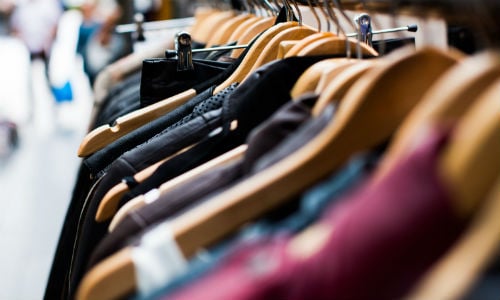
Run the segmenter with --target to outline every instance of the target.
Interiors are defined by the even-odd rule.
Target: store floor
[[[57,106],[48,87],[44,74],[43,62],[37,61],[32,64],[32,80],[31,119],[19,125],[19,146],[7,160],[0,165],[0,189],[1,193],[0,226],[1,245],[0,250],[0,300],[21,300],[42,299],[53,256],[74,183],[77,169],[80,162],[76,154],[78,146],[85,133],[91,106],[91,95],[89,86],[80,68],[77,68],[72,80],[74,95],[74,101]]]

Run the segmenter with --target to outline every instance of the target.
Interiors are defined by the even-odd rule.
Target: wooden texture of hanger
[[[248,28],[254,25],[258,21],[263,19],[264,18],[251,14],[249,18],[244,21],[240,24],[238,26],[231,34],[227,41],[228,42],[237,42],[238,40]],[[238,43],[239,45],[244,44],[242,43]]]
[[[114,216],[118,207],[120,200],[126,193],[130,191],[128,186],[126,182],[120,182],[109,190],[103,198],[102,198],[95,216],[95,222],[104,222],[108,220]],[[133,176],[135,181],[139,183],[142,182],[152,175],[156,170],[165,160],[159,162],[137,173]]]
[[[370,148],[388,139],[421,97],[423,91],[456,61],[445,53],[432,49],[425,49],[417,52],[407,49],[403,49],[389,55],[385,63],[365,74],[351,87],[341,103],[335,117],[319,135],[294,153],[260,173],[238,184],[208,201],[186,212],[170,222],[178,245],[185,257],[190,257],[199,249],[220,239],[240,226],[286,201],[290,197],[300,192],[339,167],[354,153]]]
[[[321,61],[316,63],[307,69],[299,78],[292,89],[291,92],[292,99],[298,99],[302,95],[306,93],[312,92],[316,92],[319,83],[323,77],[327,74],[332,77],[334,77],[353,64],[357,61],[353,59],[341,58],[334,58]]]
[[[196,92],[193,88],[146,107],[142,108],[118,118],[112,126],[104,125],[97,128],[88,133],[83,139],[78,150],[78,156],[85,157],[90,155],[103,148],[128,133],[157,118],[173,110],[195,96]],[[220,11],[209,11],[205,13],[200,13],[202,20],[196,22],[193,28],[200,28],[195,32],[200,35],[192,36],[195,41],[204,42],[200,37],[210,24],[224,20],[234,16],[234,12]]]
[[[195,21],[193,25],[190,27],[188,33],[189,31],[191,35],[196,41],[199,36],[199,32],[205,21],[212,15],[218,12],[220,12],[221,11],[210,7],[198,7],[195,11],[194,18],[195,16]]]
[[[317,33],[307,37],[300,41],[299,41],[285,54],[285,58],[289,57],[298,56],[301,50],[308,46],[314,42],[315,42],[328,37],[336,37],[337,35],[331,32],[319,32]]]
[[[300,40],[317,32],[316,30],[308,26],[303,25],[301,26],[297,26],[286,29],[279,33],[273,38],[272,38],[259,55],[259,56],[252,69],[251,72],[255,71],[257,68],[269,62],[277,59],[278,55],[279,46],[282,41],[296,40]]]
[[[445,300],[460,299],[464,299],[474,283],[478,280],[482,273],[500,251],[500,177],[496,183],[485,202],[480,208],[471,221],[470,224],[462,236],[443,258],[438,261],[409,294],[405,299],[411,300],[428,299],[440,299]]]
[[[201,43],[207,44],[214,33],[214,29],[220,28],[226,22],[232,18],[236,15],[236,11],[218,11],[211,14],[203,20],[203,24],[200,24],[199,29],[195,32],[195,36],[191,33],[193,40]]]
[[[359,71],[353,71],[358,69],[354,67],[354,65],[355,64],[367,65],[373,65],[378,61],[375,59],[368,60],[356,59],[352,59],[346,58],[343,60],[350,61],[354,61],[354,64],[349,65],[346,69],[339,73],[333,72],[325,72],[321,77],[318,83],[315,91],[318,95],[323,93],[328,87],[332,82],[334,80],[339,76],[343,74],[344,72],[353,68],[355,69],[349,72],[353,72],[356,73]],[[357,75],[361,77],[362,74]],[[342,87],[342,85],[339,86]]]
[[[299,41],[295,40],[291,40],[287,41],[284,41],[280,43],[277,56],[277,59],[283,59],[288,51],[294,47]]]
[[[174,188],[206,172],[209,172],[215,168],[229,163],[239,159],[245,154],[248,145],[242,145],[219,156],[185,173],[162,184],[158,189],[159,195],[167,193]],[[109,231],[112,231],[131,211],[147,205],[146,197],[142,195],[131,200],[116,212],[109,227]]]
[[[483,91],[500,77],[500,56],[493,52],[485,52],[471,57],[460,59],[463,55],[459,53],[454,54],[461,61],[453,67],[433,84],[423,97],[419,104],[405,121],[396,134],[381,163],[376,172],[376,178],[382,178],[402,156],[404,156],[407,150],[412,148],[414,141],[419,135],[419,130],[425,130],[426,126],[434,124],[442,124],[451,125],[456,124]]]
[[[242,82],[245,78],[251,71],[260,54],[268,43],[272,40],[273,37],[281,32],[286,29],[291,27],[298,26],[298,22],[283,22],[275,25],[267,30],[259,36],[247,53],[240,64],[232,74],[222,83],[215,88],[214,95],[220,92],[229,86],[233,83],[238,82]]]
[[[87,299],[97,300],[114,299],[119,299],[135,291],[137,285],[136,281],[135,268],[132,256],[132,251],[131,247],[126,247],[104,260],[93,268],[90,271],[82,280],[76,294],[76,299],[82,300]],[[247,145],[242,145],[176,178],[162,186],[159,190],[167,191],[178,185],[191,179],[215,167],[226,164],[241,158],[247,149]],[[134,203],[127,207],[133,208]]]
[[[135,267],[132,258],[131,247],[120,250],[108,259],[91,270],[89,274],[85,276],[78,288],[75,299],[82,300],[99,300],[120,299],[130,294],[136,290],[136,280]]]
[[[427,86],[456,61],[442,53],[434,50],[424,50],[416,53],[402,50],[392,54],[393,60],[367,73],[352,87],[344,98],[335,117],[318,136],[294,153],[255,176],[253,176],[171,221],[171,228],[178,245],[185,257],[190,257],[201,247],[211,244],[237,228],[246,222],[279,205],[293,195],[303,190],[338,167],[356,152],[374,146],[388,138],[421,96],[423,88]],[[132,259],[130,250],[125,249],[100,263],[85,276],[77,292],[77,299],[103,299],[110,290],[117,299],[133,291],[135,285]],[[421,81],[410,80],[415,76],[424,74]],[[395,89],[400,84],[406,88]]]
[[[248,27],[240,36],[237,36],[237,40],[239,45],[248,44],[259,34],[273,26],[276,21],[276,17],[270,17],[264,18],[259,20]],[[231,58],[237,58],[243,53],[244,49],[234,49],[231,53]],[[230,37],[234,39],[234,36]]]
[[[346,44],[348,43],[353,56],[354,58],[358,50],[358,44],[363,55],[376,57],[378,54],[373,48],[364,43],[362,43],[353,38],[333,37],[328,37],[326,38],[320,39],[312,43],[305,47],[299,52],[297,56],[306,56],[323,55],[331,53],[346,53]]]
[[[337,74],[327,73],[326,78],[322,78],[315,92],[320,95],[312,111],[312,115],[317,116],[330,104],[332,100],[337,101],[341,101],[351,86],[362,76],[370,70],[376,67],[376,62],[372,60],[367,60],[363,61],[358,61],[357,63],[350,65],[341,72]]]
[[[231,35],[243,22],[251,18],[253,16],[249,14],[240,14],[235,16],[228,20],[220,26],[210,38],[206,46],[209,47],[213,47],[217,45],[223,45],[228,42]]]
[[[196,96],[196,92],[193,88],[174,96],[130,113],[118,118],[112,126],[107,125],[103,125],[95,129],[86,135],[79,146],[78,152],[78,156],[85,157],[90,155],[103,148],[114,141],[128,133],[175,109],[175,108]]]
[[[139,52],[135,52],[128,55],[105,67],[98,75],[94,83],[93,90],[94,105],[91,113],[88,131],[90,132],[103,102],[110,90],[112,86],[121,81],[124,77],[133,72],[140,69],[142,66],[143,60],[150,57],[155,57],[163,55],[165,49],[173,48],[173,43],[174,35],[172,35],[172,39],[169,41],[165,40],[163,43]]]
[[[119,203],[121,199],[129,190],[128,185],[124,182],[120,182],[120,183],[111,188],[100,201],[96,214],[95,219],[98,222],[103,222],[113,217],[116,212],[118,208]],[[135,181],[139,183],[142,182],[152,175],[161,164],[171,159],[176,156],[185,152],[192,148],[195,145],[191,145],[179,151],[144,169],[137,173],[133,176]]]
[[[488,191],[493,185],[496,179],[500,177],[500,80],[497,80],[480,96],[460,122],[455,130],[451,141],[441,156],[439,169],[444,181],[451,190],[454,197],[457,211],[461,216],[470,216],[485,197]]]

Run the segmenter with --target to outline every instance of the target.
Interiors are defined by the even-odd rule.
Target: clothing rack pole
[[[142,23],[142,27],[144,31],[148,31],[168,29],[183,28],[192,25],[196,19],[193,17],[188,17],[186,18],[181,18],[161,21],[157,21],[147,22]],[[137,26],[136,22],[131,24],[124,24],[116,26],[115,31],[117,33],[131,33],[137,31]]]

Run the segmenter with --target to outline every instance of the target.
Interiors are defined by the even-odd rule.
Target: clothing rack
[[[494,136],[500,129],[496,115],[499,111],[500,56],[495,51],[468,56],[449,49],[405,47],[408,41],[401,37],[403,48],[389,54],[375,50],[373,35],[422,31],[420,25],[397,26],[395,16],[417,12],[416,17],[447,13],[443,4],[454,5],[449,1],[384,1],[304,1],[244,2],[242,7],[259,6],[263,15],[218,11],[200,20],[193,18],[144,23],[139,19],[116,30],[125,33],[190,27],[200,49],[195,49],[191,34],[184,30],[175,35],[175,50],[165,52],[166,57],[141,59],[134,72],[108,88],[108,98],[78,152],[84,158],[48,284],[46,298],[110,299],[137,293],[139,297],[153,297],[151,293],[170,293],[176,279],[188,280],[174,299],[216,299],[305,298],[328,299],[332,297],[365,299],[377,294],[387,298],[403,298],[426,272],[454,246],[485,201],[499,201],[497,178],[500,146]],[[376,13],[392,16],[393,28],[372,30]],[[298,4],[318,18],[318,26],[301,26],[303,19]],[[198,262],[211,271],[203,277],[192,276]],[[119,77],[106,69],[103,77],[106,84]],[[332,30],[319,30],[322,21],[336,27]],[[276,3],[284,5],[278,17],[272,12]],[[352,9],[357,15],[353,20],[344,9]],[[214,46],[239,43],[235,46]]]

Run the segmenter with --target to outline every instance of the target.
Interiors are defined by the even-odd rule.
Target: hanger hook
[[[315,19],[317,23],[317,28],[318,32],[321,32],[321,21],[318,14],[317,14],[316,10],[312,4],[311,0],[307,0],[308,5],[312,12]]]
[[[271,4],[268,0],[262,0],[262,1],[264,5],[268,10],[270,13],[270,15],[274,15],[278,13],[277,12],[275,8]]]
[[[263,0],[254,0],[256,4],[257,9],[264,15],[266,16],[266,17],[270,15],[269,9],[268,9]]]
[[[295,9],[297,12],[299,26],[302,26],[302,14],[300,10],[296,1],[295,0],[291,0],[292,3],[295,8]]]
[[[327,0],[323,2],[324,4],[325,11],[328,15],[328,19],[332,21],[335,25],[337,30],[337,35],[339,35],[346,36],[345,32],[337,17],[335,12],[331,6],[330,5],[329,1],[328,2]]]
[[[338,0],[332,0],[336,6],[339,10],[341,15],[347,22],[352,28],[354,32],[358,32],[358,26],[357,26],[355,21],[348,17]],[[361,46],[360,44],[361,42],[358,38],[356,42],[357,50],[357,57],[361,59]],[[349,58],[351,54],[350,46],[347,42],[346,47],[346,51]]]
[[[331,31],[331,23],[330,18],[328,14],[325,9],[324,4],[323,2],[323,6],[319,0],[316,0],[312,3],[317,6],[320,12],[323,16],[325,21],[326,21],[326,31],[329,32]]]
[[[241,3],[247,13],[251,13],[251,9],[247,0],[241,0]]]
[[[292,8],[288,0],[284,0],[283,3],[285,8],[287,19],[288,22],[293,21],[293,13]]]

